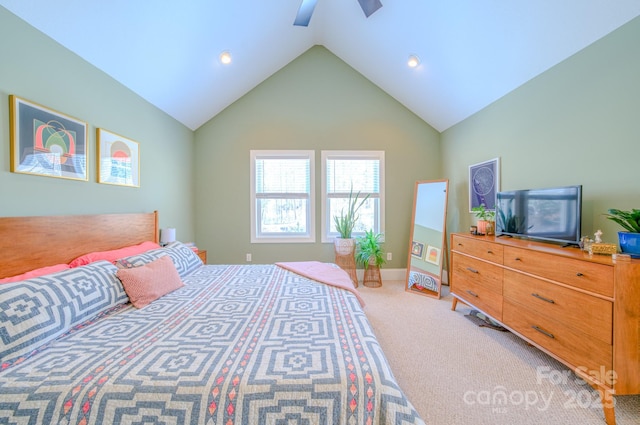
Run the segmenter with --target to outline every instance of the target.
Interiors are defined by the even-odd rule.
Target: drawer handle
[[[470,290],[465,291],[470,294],[470,295],[474,297],[478,297],[478,295],[472,291]]]
[[[467,270],[473,273],[477,273],[475,274],[479,273],[478,270],[474,269],[470,267],[467,267]]]
[[[553,339],[555,338],[554,335],[542,329],[537,326],[532,326],[533,329],[543,334],[548,337]]]
[[[539,295],[540,294],[535,293],[531,293],[532,296],[549,303],[553,304],[555,303],[553,299],[549,299]]]
[[[492,250],[488,250],[487,253],[489,254],[493,254],[493,251]]]
[[[584,276],[583,273],[578,272],[577,274],[576,272],[576,276],[580,277]]]
[[[520,257],[516,257],[515,260],[516,261],[522,261]]]

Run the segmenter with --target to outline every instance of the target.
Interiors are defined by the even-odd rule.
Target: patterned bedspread
[[[77,326],[69,333],[50,343],[38,353],[0,371],[0,423],[126,424],[134,423],[195,424],[396,424],[423,423],[396,383],[368,321],[355,296],[347,291],[313,281],[273,265],[210,265],[201,267],[184,279],[186,286],[139,310],[125,304],[88,324]]]

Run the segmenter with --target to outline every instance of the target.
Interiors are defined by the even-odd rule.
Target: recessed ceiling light
[[[224,51],[220,54],[219,58],[220,62],[225,65],[228,64],[230,64],[232,60],[231,55],[229,51]]]
[[[418,56],[416,55],[410,55],[408,59],[407,64],[409,67],[413,68],[417,67],[420,63],[420,60]]]

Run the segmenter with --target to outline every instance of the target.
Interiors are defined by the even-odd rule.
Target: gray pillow
[[[164,255],[168,255],[172,259],[180,277],[182,279],[198,268],[203,265],[202,261],[196,253],[192,249],[177,240],[162,248],[148,251],[144,253],[127,257],[116,261],[116,265],[120,268],[126,268],[142,266],[156,260]]]
[[[27,280],[9,283],[0,285],[0,359],[0,363],[26,356],[38,348],[65,333],[74,326],[92,318],[104,311],[119,304],[128,302],[128,298],[120,281],[116,276],[117,268],[107,261],[99,261],[87,265]]]

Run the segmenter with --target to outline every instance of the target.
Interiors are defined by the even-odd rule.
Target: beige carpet
[[[365,311],[385,352],[395,376],[403,390],[427,423],[434,425],[462,424],[487,425],[513,424],[576,425],[605,424],[598,394],[561,364],[512,334],[478,326],[464,316],[471,308],[459,303],[456,312],[451,311],[451,296],[447,294],[439,300],[405,292],[403,281],[384,281],[381,288],[368,288],[360,285],[358,289],[367,304]],[[640,425],[640,396],[620,396],[616,399],[616,417],[618,425]]]

